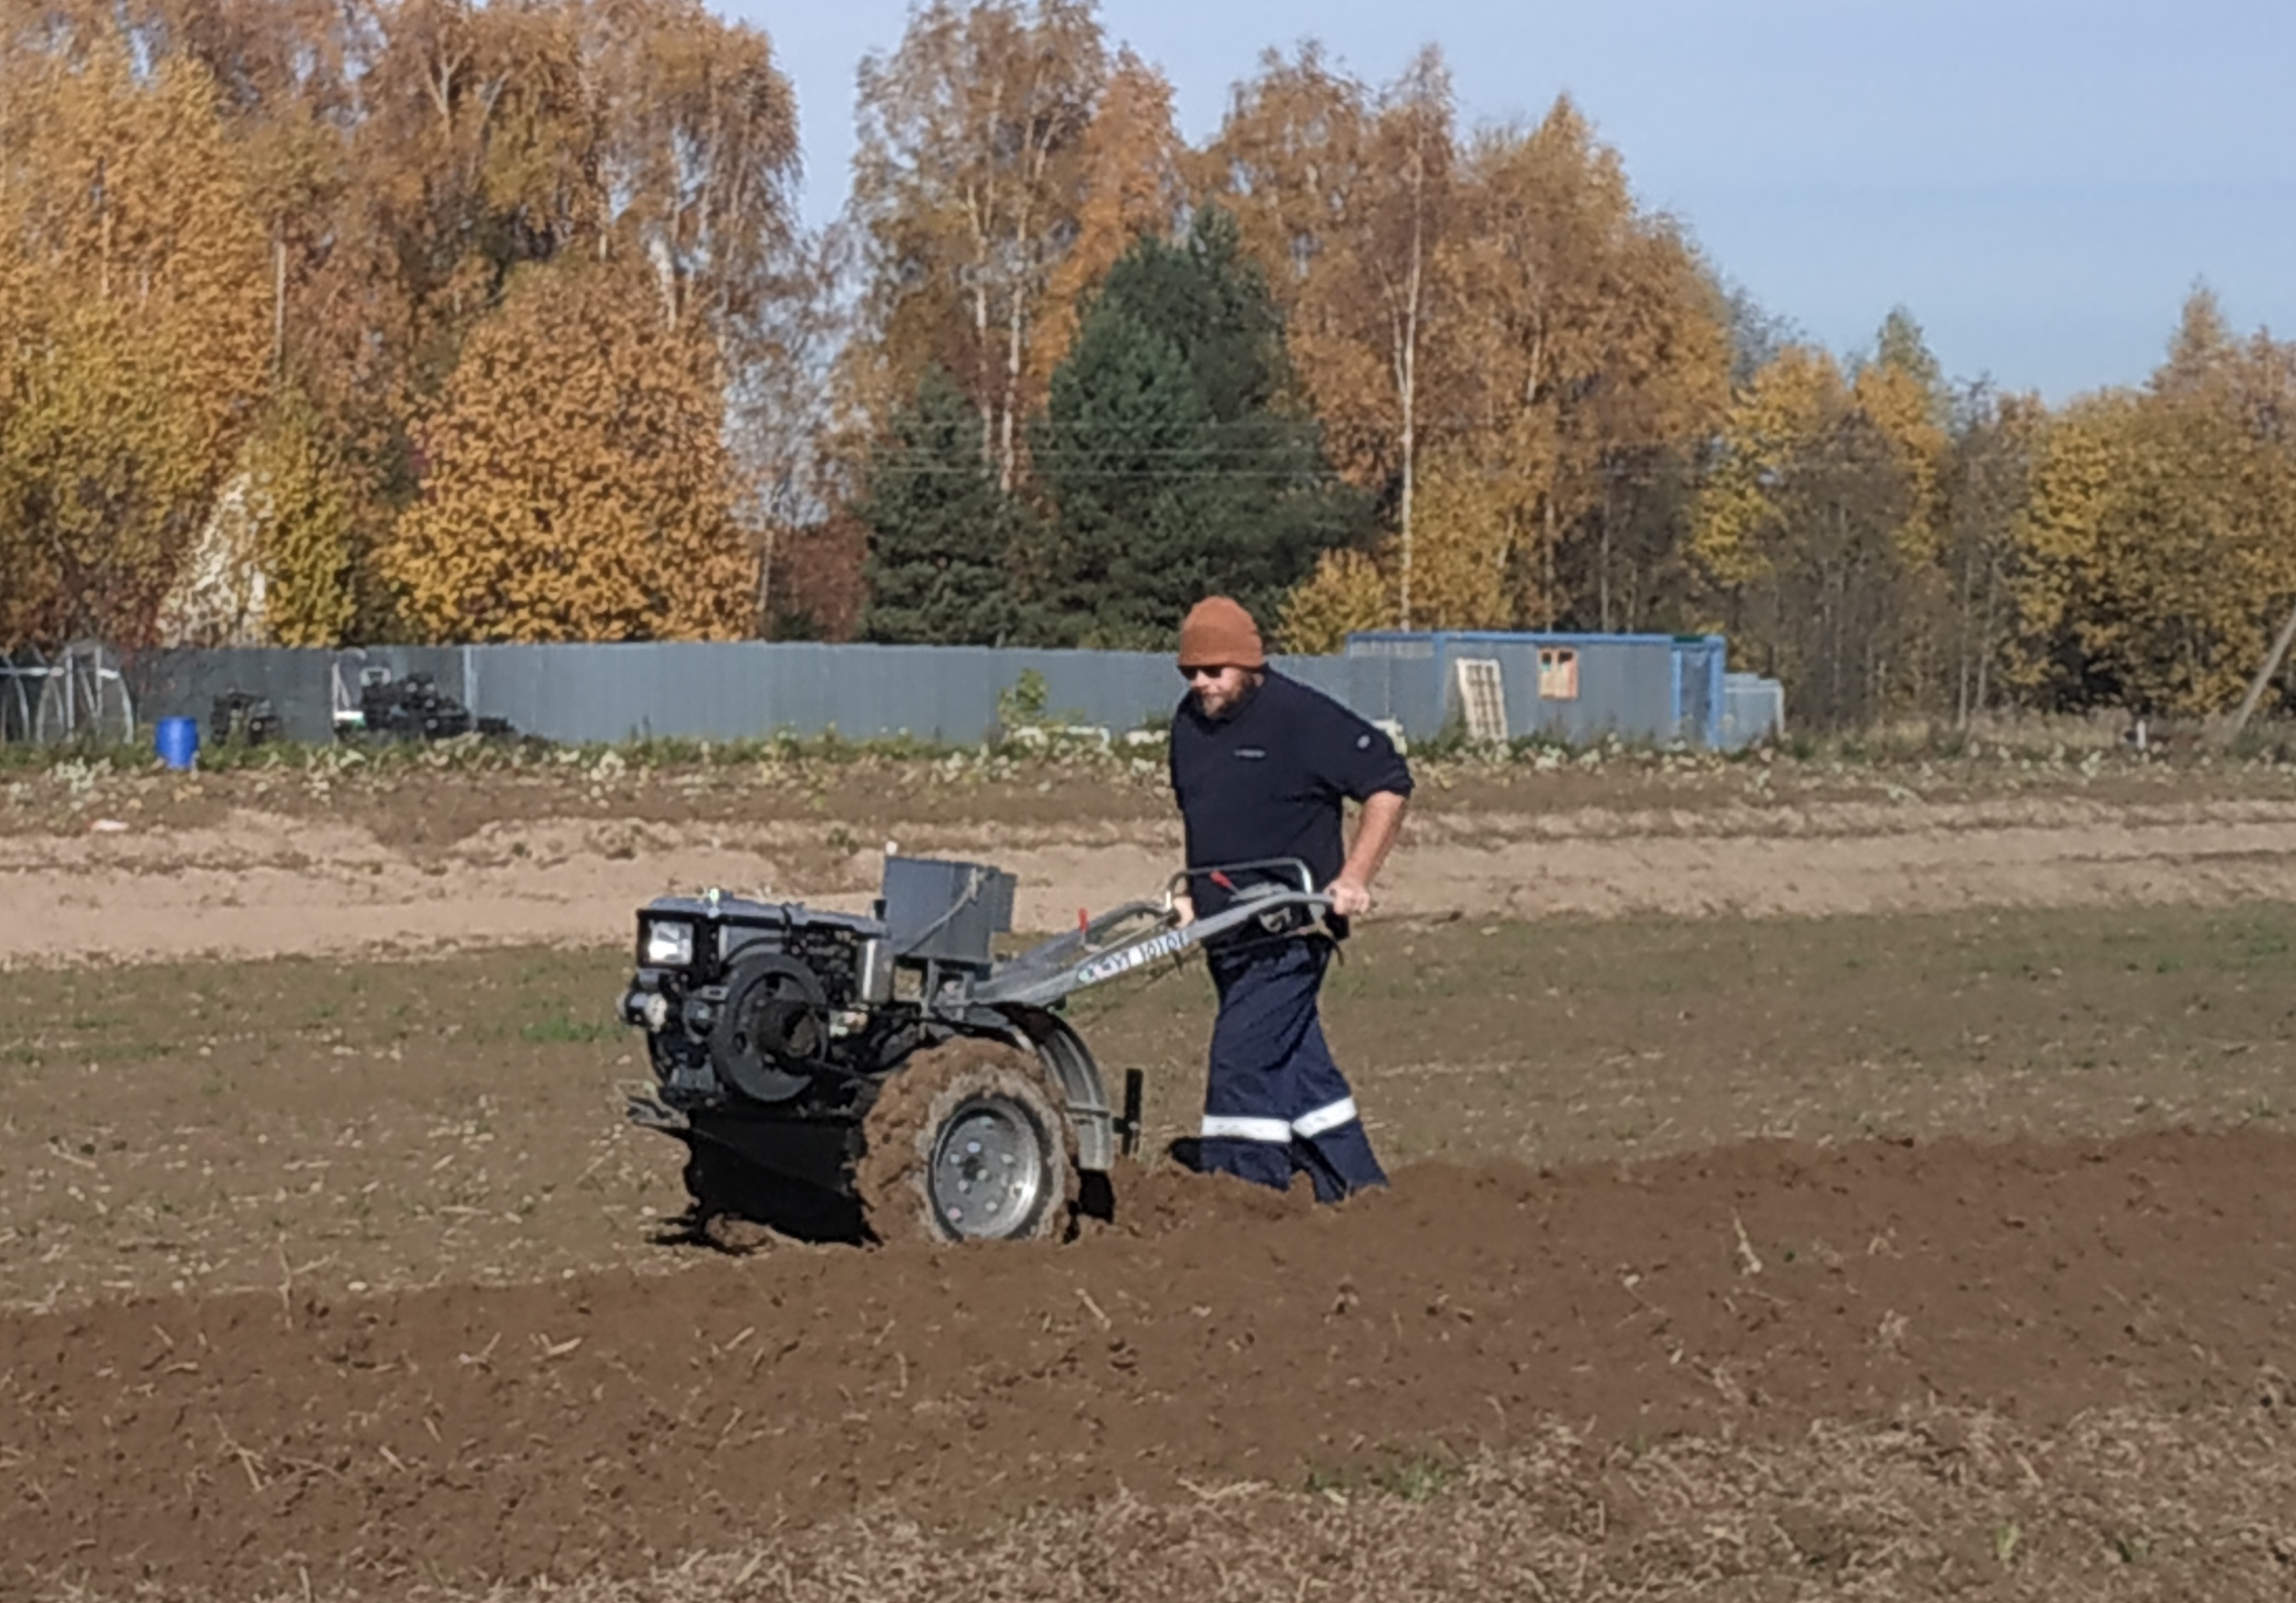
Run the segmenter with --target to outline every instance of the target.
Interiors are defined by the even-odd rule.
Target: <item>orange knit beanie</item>
[[[1259,629],[1249,613],[1237,602],[1225,596],[1212,596],[1199,603],[1190,612],[1181,626],[1179,660],[1183,667],[1231,667],[1256,669],[1265,667],[1265,653]]]

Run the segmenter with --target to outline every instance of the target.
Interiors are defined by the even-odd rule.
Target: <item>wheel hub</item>
[[[1047,1184],[1042,1134],[1026,1109],[1000,1096],[966,1101],[948,1118],[936,1143],[926,1178],[929,1201],[941,1226],[958,1238],[1004,1238],[1019,1233],[1035,1218]]]

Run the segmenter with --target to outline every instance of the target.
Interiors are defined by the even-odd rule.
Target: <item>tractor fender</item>
[[[1077,1164],[1081,1170],[1104,1173],[1113,1166],[1117,1152],[1116,1118],[1098,1064],[1081,1036],[1060,1017],[1041,1008],[1009,1007],[993,1010],[999,1019],[999,1033],[1038,1057],[1061,1094],[1066,1112],[1077,1136]]]

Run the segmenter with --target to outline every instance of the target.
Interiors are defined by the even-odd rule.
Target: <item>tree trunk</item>
[[[1608,634],[1612,626],[1610,579],[1613,531],[1613,497],[1606,484],[1601,518],[1598,555],[1598,614],[1601,632]]]
[[[1412,578],[1415,462],[1415,360],[1422,279],[1424,210],[1424,152],[1415,149],[1413,169],[1413,218],[1410,261],[1406,284],[1403,328],[1398,374],[1402,420],[1401,440],[1402,473],[1400,516],[1400,626],[1406,631],[1413,627]]]
[[[988,387],[984,383],[980,387],[976,404],[981,416],[982,460],[992,459],[995,449],[995,415]],[[974,285],[974,318],[976,333],[976,352],[983,352],[987,349],[986,332],[989,324],[988,297],[985,262]]]
[[[771,595],[772,565],[776,543],[776,528],[769,520],[763,528],[756,593],[755,636],[760,639],[771,639],[772,635]]]
[[[1970,713],[1970,692],[1973,669],[1971,635],[1975,621],[1975,573],[1978,557],[1973,545],[1966,545],[1960,567],[1955,617],[1955,645],[1956,729],[1967,730]]]
[[[274,288],[272,369],[273,384],[276,389],[283,370],[284,300],[286,275],[286,249],[283,231],[275,221],[274,227]]]
[[[998,483],[1002,492],[1008,496],[1013,492],[1016,471],[1015,415],[1018,409],[1024,346],[1024,296],[1017,283],[1012,293],[1009,318],[1004,393],[1000,427]]]
[[[1989,553],[1986,568],[1986,586],[1978,650],[1975,699],[1973,715],[1981,715],[1989,703],[1990,689],[1990,661],[1999,590],[2000,571],[1998,558]]]
[[[1542,580],[1544,627],[1550,632],[1556,627],[1555,577],[1555,563],[1558,526],[1551,485],[1544,504],[1544,526],[1542,543],[1543,577]]]
[[[989,367],[990,286],[993,267],[990,226],[996,204],[993,190],[985,195],[969,184],[964,204],[972,240],[972,274],[971,293],[974,341],[971,352],[975,403],[981,417],[982,460],[992,459],[996,450],[995,407]],[[989,122],[993,129],[993,114]]]

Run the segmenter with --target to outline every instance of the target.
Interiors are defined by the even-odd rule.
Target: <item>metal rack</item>
[[[29,647],[0,660],[0,743],[124,745],[134,742],[139,729],[133,694],[109,647],[97,641],[78,641],[65,647],[53,663]]]

